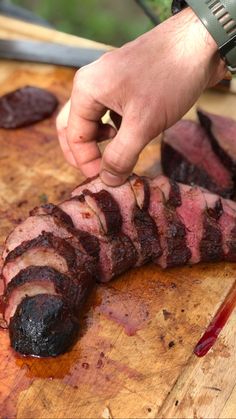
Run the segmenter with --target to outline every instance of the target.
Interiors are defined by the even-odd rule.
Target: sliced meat
[[[10,321],[9,330],[11,346],[18,352],[25,355],[30,355],[42,357],[56,356],[65,352],[73,345],[78,335],[78,323],[72,314],[71,311],[60,296],[56,295],[40,294],[32,297],[25,297],[18,306],[14,315]]]
[[[81,196],[76,196],[64,202],[59,207],[68,214],[71,218],[75,227],[82,232],[88,233],[98,238],[99,242],[99,256],[98,277],[101,282],[107,282],[116,275],[118,275],[124,271],[126,266],[133,267],[137,260],[137,254],[132,242],[127,236],[121,233],[114,235],[106,236],[99,218],[95,212],[90,207],[87,203],[84,196],[80,195]],[[123,263],[123,267],[121,266],[119,261],[120,259],[119,255],[123,255],[124,256]],[[87,239],[88,246],[92,246],[92,250],[94,248],[93,244],[89,244]],[[120,248],[119,254],[117,249]]]
[[[128,181],[129,181],[135,197],[136,198],[136,202],[138,207],[143,210],[148,210],[150,199],[150,191],[149,187],[148,180],[146,177],[142,176],[141,177],[134,174],[129,177]]]
[[[198,109],[198,116],[201,124],[209,136],[213,150],[227,169],[231,171],[235,175],[236,167],[236,121],[230,118],[225,117],[217,115]]]
[[[220,261],[224,259],[223,243],[222,236],[221,228],[219,222],[218,222],[222,215],[223,211],[221,200],[218,196],[209,193],[205,191],[201,191],[206,201],[206,209],[203,215],[203,235],[200,244],[200,249],[201,261],[205,262],[209,262]]]
[[[72,220],[74,227],[82,231],[85,231],[90,234],[97,237],[98,239],[104,236],[104,232],[101,223],[99,219],[92,209],[89,206],[85,200],[84,195],[79,195],[81,196],[76,196],[70,199],[63,202],[59,206],[63,211],[69,215]]]
[[[164,174],[168,176],[176,181],[191,185],[196,185],[204,187],[213,192],[225,197],[231,197],[233,193],[233,182],[231,173],[221,162],[219,158],[212,149],[211,142],[207,133],[200,125],[192,121],[186,120],[182,120],[164,132],[161,148],[161,161]]]
[[[2,273],[5,281],[5,285],[7,285],[13,277],[17,275],[22,270],[29,266],[44,266],[46,261],[48,266],[57,270],[61,273],[68,273],[66,272],[76,273],[78,269],[79,261],[78,259],[80,255],[67,241],[55,236],[51,233],[46,233],[44,232],[35,239],[24,242],[7,255],[3,268]]]
[[[58,105],[58,100],[53,94],[46,90],[37,87],[29,86],[25,86],[9,93],[0,98],[0,127],[2,128],[13,129],[33,124],[46,118],[50,117],[57,107]]]
[[[150,181],[151,197],[150,202],[149,212],[156,222],[160,235],[160,242],[163,253],[155,262],[163,268],[177,266],[188,262],[191,257],[191,252],[187,242],[187,234],[186,227],[177,213],[176,208],[180,206],[181,200],[179,189],[177,184],[170,182],[168,178],[161,176]]]
[[[67,238],[72,237],[72,234],[68,227],[63,224],[58,222],[57,218],[50,215],[41,216],[39,215],[28,217],[28,218],[16,227],[8,237],[6,241],[5,248],[3,254],[3,258],[5,259],[8,253],[13,250],[23,242],[27,240],[31,240],[39,236],[43,232],[50,232],[62,238]]]
[[[31,86],[26,86],[8,93],[0,98],[0,128],[17,128],[33,124],[51,116],[57,107],[58,105],[58,100],[54,95],[46,90]]]
[[[135,196],[133,191],[129,182],[127,182],[119,187],[113,188],[106,185],[101,181],[100,176],[92,179],[88,180],[78,187],[72,192],[72,196],[76,197],[78,195],[89,189],[93,193],[97,193],[104,190],[111,194],[115,201],[119,204],[120,212],[122,219],[122,233],[129,237],[135,247],[138,257],[136,264],[136,266],[140,266],[150,260],[148,251],[145,255],[142,248],[142,244],[140,241],[139,233],[136,229],[134,222],[134,218],[137,205]],[[147,253],[148,255],[148,261],[147,258]]]
[[[30,266],[25,269],[21,270],[11,281],[6,288],[3,298],[5,308],[4,313],[4,318],[9,325],[10,319],[14,314],[18,306],[26,296],[30,297],[39,294],[60,295],[67,304],[75,313],[82,303],[84,299],[84,294],[91,289],[92,281],[79,281],[74,277],[70,275],[65,275],[54,269],[47,266]]]
[[[84,251],[89,255],[93,257],[97,260],[99,257],[99,241],[97,237],[85,231],[80,230],[75,228],[71,217],[58,206],[53,204],[49,203],[33,209],[30,213],[31,216],[46,215],[50,215],[54,218],[54,222],[51,222],[52,229],[44,229],[47,231],[54,233],[58,236],[63,238],[70,239],[73,237],[77,239],[76,247],[79,247],[79,243],[81,244]],[[75,239],[73,239],[73,246],[75,246]],[[57,226],[53,226],[56,222]]]
[[[119,206],[116,201],[111,194],[107,191],[103,189],[98,192],[92,192],[87,189],[86,188],[83,192],[84,197],[87,204],[98,217],[100,221],[105,234],[116,234],[120,232],[122,224],[122,219]]]
[[[191,264],[198,263],[201,259],[199,247],[203,234],[203,214],[206,209],[206,202],[202,193],[198,187],[193,187],[185,185],[179,185],[181,194],[182,204],[176,210],[177,213],[185,226],[186,230],[186,240],[187,246],[191,252],[191,259],[189,260]]]
[[[54,204],[50,203],[48,203],[41,206],[37,207],[30,211],[30,216],[47,215],[51,215],[59,221],[59,222],[71,227],[74,227],[71,217],[66,213],[58,206]]]

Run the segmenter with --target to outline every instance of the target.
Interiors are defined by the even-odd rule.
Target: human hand
[[[132,170],[142,149],[156,136],[179,120],[191,107],[205,88],[215,84],[224,77],[226,68],[217,51],[217,44],[191,9],[187,8],[177,15],[172,17],[144,35],[116,50],[107,53],[100,59],[78,71],[75,77],[70,101],[63,108],[57,119],[57,126],[60,144],[69,163],[81,169],[85,176],[90,177],[100,174],[103,181],[109,185],[115,186],[124,182]],[[101,119],[107,110],[111,110],[111,116],[116,125],[117,129],[107,124],[102,124]],[[108,138],[112,139],[101,156],[97,142]]]

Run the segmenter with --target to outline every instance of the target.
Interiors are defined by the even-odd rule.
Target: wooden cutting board
[[[235,312],[231,318],[213,349],[206,357],[200,359],[193,355],[193,348],[219,306],[235,282],[236,265],[221,263],[209,265],[205,264],[163,271],[151,264],[139,269],[135,269],[105,285],[98,286],[94,291],[83,314],[81,337],[70,353],[54,359],[33,359],[16,356],[10,348],[7,332],[0,331],[0,418],[6,418],[171,418],[236,418],[236,376],[235,372],[236,350]],[[73,187],[83,180],[82,176],[65,162],[57,141],[54,117],[29,128],[10,131],[0,130],[0,245],[12,228],[27,215],[29,209],[46,201],[58,202],[66,198]],[[68,69],[37,65],[2,62],[0,76],[0,94],[28,84],[44,87],[55,93],[62,105],[69,96],[74,72]],[[40,39],[49,39],[81,45],[93,43],[54,31],[0,17],[0,36],[36,37]],[[198,102],[204,109],[236,118],[236,96],[212,92],[205,93]],[[154,176],[159,171],[159,148],[157,139],[151,143],[141,155],[136,172]],[[195,119],[195,112],[193,108],[188,115]]]

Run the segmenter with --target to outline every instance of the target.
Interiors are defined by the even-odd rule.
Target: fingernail
[[[106,170],[102,170],[102,171],[100,175],[101,178],[104,183],[110,186],[116,186],[121,185],[124,181],[122,176],[115,175],[112,173]]]

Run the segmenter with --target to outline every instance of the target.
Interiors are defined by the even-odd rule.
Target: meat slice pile
[[[182,120],[166,131],[163,136],[161,151],[161,161],[164,174],[177,181],[192,185],[195,184],[203,187],[226,198],[233,198],[236,187],[235,183],[236,163],[236,121],[228,118],[208,113],[202,110],[198,109],[198,115],[200,124],[187,120]]]
[[[111,188],[102,183],[100,178],[91,179],[76,188],[72,193],[71,198],[58,205],[49,204],[35,208],[27,219],[15,228],[7,238],[3,255],[4,262],[2,272],[5,290],[2,299],[4,310],[3,316],[6,325],[9,329],[11,345],[17,351],[23,354],[39,356],[55,356],[69,349],[78,335],[80,317],[84,302],[96,280],[105,282],[133,267],[152,261],[164,268],[203,261],[236,261],[236,203],[222,198],[203,189],[176,183],[164,176],[159,176],[153,179],[132,175],[124,185],[116,188]]]

